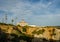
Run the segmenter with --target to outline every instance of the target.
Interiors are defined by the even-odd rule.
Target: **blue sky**
[[[0,0],[0,20],[2,23],[2,19],[3,19],[5,14],[7,14],[8,19],[7,22],[7,23],[11,23],[11,19],[14,19],[15,20],[14,24],[15,24],[21,21],[21,19],[25,18],[23,19],[31,25],[35,25],[44,26],[60,26],[60,0]],[[17,16],[17,20],[16,18]]]

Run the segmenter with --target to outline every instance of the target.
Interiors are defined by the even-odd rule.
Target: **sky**
[[[60,0],[0,0],[0,22],[5,21],[7,21],[7,23],[11,23],[11,20],[14,19],[14,24],[19,23],[23,18],[29,25],[33,25],[46,26],[60,26]],[[6,13],[7,15],[7,20],[4,20],[4,17]]]

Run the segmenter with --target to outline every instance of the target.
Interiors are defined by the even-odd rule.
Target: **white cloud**
[[[59,23],[60,20],[58,18],[60,18],[60,14],[59,14],[60,12],[59,13],[58,12],[54,15],[55,14],[50,11],[50,9],[52,9],[52,8],[49,8],[51,6],[51,4],[54,4],[52,2],[49,2],[47,4],[43,4],[43,3],[31,4],[29,2],[26,3],[27,2],[17,1],[17,2],[12,2],[10,1],[9,4],[7,4],[6,6],[0,6],[0,10],[3,10],[7,12],[10,12],[13,13],[12,17],[15,18],[15,17],[18,17],[18,21],[20,21],[22,17],[25,18],[27,21],[30,21],[31,24],[36,24],[36,25],[40,25],[41,24],[41,25],[51,25],[52,23],[54,26],[57,21],[59,22],[56,25]],[[12,3],[11,5],[10,2]],[[9,22],[10,20],[8,20]],[[58,11],[58,10],[55,10]],[[12,5],[12,4],[14,4]],[[37,15],[37,14],[39,14]],[[41,23],[39,24],[39,23]],[[49,8],[49,9],[48,8]],[[43,13],[43,14],[42,14]],[[58,14],[57,13],[58,13]],[[9,17],[10,18],[10,17]]]

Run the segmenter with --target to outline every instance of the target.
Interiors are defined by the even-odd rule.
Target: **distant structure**
[[[24,26],[28,25],[28,23],[23,20],[25,19],[22,19],[22,21],[18,23],[17,24],[17,25]]]
[[[38,27],[35,25],[28,25],[32,27]]]
[[[5,14],[5,23],[7,23],[7,14]]]

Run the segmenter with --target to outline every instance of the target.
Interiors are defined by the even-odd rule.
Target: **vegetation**
[[[15,26],[12,24],[0,23],[0,25],[4,25]]]
[[[11,20],[11,21],[13,25],[14,19]]]
[[[45,30],[44,29],[40,30],[31,32],[34,34],[39,34],[37,35],[42,34],[43,34]]]
[[[17,26],[13,26],[13,30],[11,34],[10,32],[10,34],[3,31],[2,30],[0,27],[0,42],[20,42],[20,40],[26,41],[27,42],[31,42],[31,40],[32,38],[26,35],[19,30]]]
[[[0,25],[8,25],[5,23],[0,23]]]
[[[37,34],[43,34],[45,30],[43,29],[38,31],[37,30]]]
[[[6,30],[10,29],[10,26],[12,28],[12,32],[11,33],[7,33],[1,29],[3,28],[1,27],[0,28],[0,42],[21,42],[21,41],[25,42],[23,41],[28,42],[34,42],[31,40],[35,40],[37,41],[38,39],[38,42],[40,42],[42,42],[42,41],[41,41],[40,40],[40,38],[37,38],[35,39],[35,37],[32,37],[28,36],[20,31],[18,28],[19,27],[12,24],[0,23],[0,26],[2,26],[2,25],[5,26]],[[36,30],[31,33],[35,34],[43,34],[45,30],[43,29],[41,30],[36,31]],[[24,26],[23,28],[22,26],[23,32],[26,32],[26,29],[30,27],[28,26]],[[49,40],[47,40],[44,38],[42,38],[43,40],[43,42],[47,42],[49,42]],[[54,31],[55,33],[55,29],[53,29],[52,32],[53,32],[52,35],[55,35]],[[57,42],[55,40],[51,40],[51,42],[54,41],[52,42]]]
[[[23,32],[26,32],[26,28],[23,28]]]

